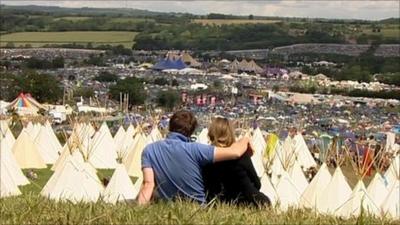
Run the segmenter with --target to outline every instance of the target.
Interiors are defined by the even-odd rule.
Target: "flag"
[[[267,144],[266,149],[264,153],[264,158],[268,159],[272,157],[273,156],[275,152],[276,146],[279,140],[279,137],[275,134],[272,133],[268,135]]]

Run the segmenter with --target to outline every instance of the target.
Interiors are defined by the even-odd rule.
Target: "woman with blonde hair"
[[[259,191],[261,184],[251,160],[249,152],[248,150],[240,159],[221,162],[206,166],[203,170],[203,179],[207,195],[207,199],[211,200],[217,197],[224,202],[255,205],[270,205],[270,201],[269,198]],[[214,118],[209,128],[209,133],[208,134],[211,144],[220,147],[230,147],[235,141],[235,135],[231,122],[226,118],[219,117]]]

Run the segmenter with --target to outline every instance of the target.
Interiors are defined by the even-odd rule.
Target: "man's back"
[[[205,202],[205,194],[201,171],[201,167],[209,163],[213,163],[214,153],[214,147],[197,143],[190,142],[188,138],[181,134],[173,132],[171,132],[165,140],[156,142],[147,146],[143,151],[142,160],[142,168],[152,168],[155,174],[156,186],[158,193],[162,198],[169,199],[179,196],[185,196],[201,202]]]

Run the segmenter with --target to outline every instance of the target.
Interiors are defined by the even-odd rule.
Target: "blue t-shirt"
[[[165,140],[159,141],[146,146],[142,154],[142,168],[152,168],[155,175],[156,189],[161,198],[168,199],[183,195],[203,203],[206,201],[203,181],[201,172],[203,166],[213,162],[214,158],[214,146],[202,144],[194,142],[190,142],[190,139],[179,133],[170,132]]]

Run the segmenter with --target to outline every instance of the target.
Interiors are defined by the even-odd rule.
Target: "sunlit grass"
[[[70,202],[56,202],[45,198],[39,195],[41,189],[45,184],[53,172],[49,169],[34,170],[38,175],[38,179],[32,182],[31,184],[21,188],[23,195],[15,197],[0,199],[0,206],[1,224],[396,224],[397,221],[382,220],[377,218],[363,216],[346,220],[331,216],[318,215],[309,210],[290,209],[286,212],[281,212],[273,208],[261,208],[237,206],[217,202],[213,202],[206,206],[202,206],[198,204],[183,200],[179,200],[174,202],[157,202],[147,206],[138,206],[135,202],[125,203],[120,203],[116,205],[108,204],[101,201],[94,203],[83,203],[73,204]],[[112,176],[113,170],[100,170],[98,173],[99,178],[108,177]]]

